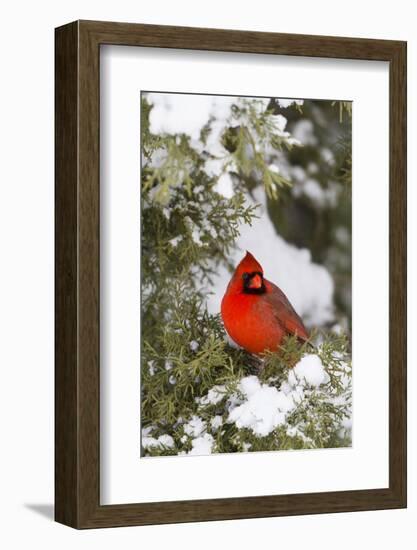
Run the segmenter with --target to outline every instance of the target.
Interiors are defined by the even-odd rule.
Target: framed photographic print
[[[406,507],[406,42],[81,21],[56,28],[56,521],[78,528],[87,528],[399,508]]]

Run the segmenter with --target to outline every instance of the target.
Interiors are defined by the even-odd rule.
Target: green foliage
[[[144,95],[142,99],[141,250],[141,423],[146,444],[142,446],[142,454],[150,456],[193,452],[196,437],[206,437],[213,452],[233,452],[344,446],[350,444],[349,430],[343,427],[350,414],[350,370],[349,347],[346,339],[333,337],[328,334],[313,336],[317,349],[309,343],[301,344],[294,338],[288,338],[280,350],[259,359],[229,344],[219,315],[208,314],[205,305],[212,278],[219,265],[226,265],[235,241],[244,225],[250,225],[257,214],[257,207],[245,203],[245,195],[262,184],[271,203],[276,204],[291,188],[291,180],[278,170],[278,160],[301,149],[284,128],[277,105],[272,101],[266,111],[258,100],[241,100],[232,106],[230,118],[221,135],[222,157],[204,150],[213,129],[213,119],[209,119],[201,131],[199,147],[185,134],[152,134],[149,122],[152,106]],[[264,437],[247,427],[239,427],[229,419],[230,410],[245,400],[240,383],[249,376],[256,376],[260,384],[281,391],[294,367],[302,358],[310,354],[318,355],[328,376],[328,382],[315,387],[302,384],[303,398],[287,416],[285,423],[277,426]],[[233,174],[234,195],[228,198],[217,192],[218,176],[211,176],[205,168],[207,160],[221,161],[223,171]],[[299,106],[291,110],[298,116],[303,116],[305,110]],[[201,431],[189,427],[196,418]]]
[[[352,134],[351,130],[352,102],[311,100],[304,102],[301,114],[289,109],[285,110],[289,132],[305,131],[305,143],[304,147],[295,147],[280,159],[282,171],[292,178],[292,188],[281,190],[279,201],[268,200],[268,211],[278,233],[287,241],[301,248],[310,249],[314,261],[327,267],[335,282],[335,301],[337,320],[350,333],[351,305],[351,241],[352,219],[351,199],[352,163]],[[276,104],[274,108],[276,113],[283,112]]]
[[[291,187],[291,181],[272,169],[266,160],[270,157],[269,150],[280,151],[285,148],[290,151],[295,143],[289,138],[289,134],[279,127],[278,117],[269,109],[262,111],[262,102],[255,100],[241,100],[240,104],[232,106],[232,116],[230,122],[231,126],[227,128],[222,137],[223,146],[231,153],[230,163],[237,167],[237,172],[240,177],[238,181],[247,185],[251,178],[258,177],[263,183],[267,196],[275,200],[279,198],[278,188]],[[240,126],[235,126],[236,122],[240,122]]]
[[[309,350],[309,345],[300,346],[293,338],[288,338],[282,349],[282,353],[268,353],[264,365],[245,352],[232,348],[221,338],[222,328],[218,318],[206,319],[211,331],[197,334],[202,323],[200,318],[195,326],[183,327],[183,332],[165,331],[165,344],[166,356],[150,351],[152,359],[142,366],[142,384],[146,389],[142,404],[142,423],[152,427],[151,433],[154,438],[168,433],[176,443],[169,449],[159,446],[146,448],[145,455],[153,455],[186,453],[192,450],[192,438],[185,430],[190,419],[199,418],[204,426],[203,433],[213,437],[213,453],[335,447],[349,445],[349,434],[343,427],[345,419],[350,418],[351,372],[345,338],[328,339],[319,348],[317,352],[329,377],[328,384],[316,387],[306,385],[303,398],[294,410],[287,416],[286,423],[278,426],[264,437],[259,437],[249,428],[240,428],[228,420],[230,404],[238,399],[245,400],[239,389],[239,382],[245,377],[256,373],[263,384],[280,391],[287,379],[295,360],[304,356]],[[192,351],[189,345],[183,345],[184,341],[195,336],[200,339],[201,345],[196,351]],[[220,401],[207,402],[207,396],[212,388],[219,388]],[[211,422],[215,418],[221,419],[220,426],[213,426]]]
[[[352,113],[352,102],[350,101],[332,101],[332,106],[338,105],[339,109],[339,120],[342,124],[344,117],[345,112],[349,118],[350,117],[351,119]]]

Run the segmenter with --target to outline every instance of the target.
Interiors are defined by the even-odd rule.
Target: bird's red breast
[[[268,350],[277,351],[285,335],[296,335],[303,340],[308,340],[308,334],[301,319],[294,310],[284,293],[275,285],[263,277],[263,268],[248,251],[237,267],[229,283],[221,304],[221,313],[226,330],[234,341],[250,353],[261,354]]]

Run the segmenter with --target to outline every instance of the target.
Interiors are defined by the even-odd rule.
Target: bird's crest
[[[255,258],[249,251],[246,251],[246,254],[239,264],[236,269],[236,273],[240,275],[246,273],[259,272],[263,274],[263,268]]]

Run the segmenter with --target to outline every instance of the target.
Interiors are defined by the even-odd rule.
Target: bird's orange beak
[[[262,277],[258,274],[257,274],[252,277],[251,278],[249,282],[248,287],[254,289],[260,289],[262,286]]]

